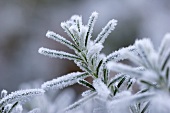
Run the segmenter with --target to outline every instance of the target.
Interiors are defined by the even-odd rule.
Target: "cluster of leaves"
[[[27,89],[25,90],[21,90],[13,92],[10,94],[6,94],[9,93],[5,90],[3,90],[1,91],[0,106],[0,113],[22,113],[23,109],[22,107],[22,103],[26,102],[28,100],[33,97],[42,95],[42,93],[43,95],[45,91],[42,89]],[[40,110],[37,108],[34,109],[28,112],[29,113],[38,113]]]
[[[113,20],[109,21],[99,34],[95,40],[91,40],[92,33],[94,25],[98,17],[98,13],[93,12],[89,19],[87,25],[82,25],[82,17],[77,15],[72,16],[71,19],[65,22],[61,23],[61,26],[72,40],[70,41],[63,37],[49,30],[46,35],[47,37],[67,46],[71,49],[74,50],[75,54],[68,53],[63,51],[58,51],[49,49],[42,47],[39,49],[39,53],[50,57],[73,60],[77,66],[84,72],[74,72],[52,80],[46,82],[42,85],[42,89],[47,91],[51,89],[61,89],[70,85],[77,83],[90,89],[82,93],[83,98],[66,108],[66,111],[72,110],[91,99],[94,98],[101,103],[106,103],[99,109],[94,109],[94,113],[104,112],[107,113],[113,112],[118,109],[122,112],[120,109],[124,109],[125,112],[138,113],[153,112],[148,107],[152,101],[151,100],[158,94],[157,91],[164,92],[169,92],[169,67],[170,49],[168,44],[170,40],[170,36],[168,33],[165,37],[158,52],[154,51],[151,41],[148,39],[137,40],[134,45],[124,48],[122,48],[106,56],[106,55],[100,53],[104,45],[102,45],[107,37],[115,27],[117,24],[117,20]],[[118,62],[126,59],[127,59],[140,66],[136,67],[132,67]],[[134,82],[140,86],[140,90],[133,94],[133,88]],[[110,76],[110,71],[119,72],[114,77]],[[86,80],[87,77],[91,77],[93,79],[92,83]],[[120,107],[118,105],[123,102],[128,104]],[[111,107],[116,106],[118,107]]]
[[[149,39],[145,39],[137,40],[134,45],[128,47],[122,48],[107,55],[102,54],[101,51],[103,47],[103,43],[108,36],[115,28],[117,24],[117,20],[110,20],[107,24],[101,31],[95,40],[91,40],[94,25],[98,17],[98,13],[93,12],[89,19],[87,25],[82,25],[82,17],[77,15],[72,16],[70,20],[61,23],[61,26],[67,34],[72,40],[70,41],[63,37],[49,30],[46,35],[47,37],[56,41],[68,47],[73,50],[75,54],[68,53],[63,51],[57,51],[42,47],[39,49],[39,53],[50,57],[73,60],[76,65],[83,71],[81,72],[73,72],[43,83],[39,89],[32,89],[17,91],[7,95],[7,91],[3,90],[1,93],[0,106],[0,113],[22,113],[22,108],[21,104],[26,100],[31,97],[40,95],[47,91],[57,89],[62,89],[73,84],[77,83],[88,88],[88,90],[83,92],[81,97],[84,97],[66,108],[65,111],[71,111],[92,99],[94,99],[96,103],[94,108],[93,113],[135,113],[168,113],[170,109],[170,105],[166,102],[170,101],[170,80],[169,73],[170,61],[169,63],[170,55],[170,49],[169,45],[170,41],[170,34],[166,34],[160,46],[158,51],[155,50],[152,43]],[[135,67],[120,63],[120,61],[126,60],[126,58],[138,66]],[[40,111],[38,109],[34,109],[29,113],[39,113]],[[139,86],[139,90],[134,92],[133,86]],[[92,78],[92,84],[85,78],[90,77]],[[110,71],[118,72],[112,77]]]

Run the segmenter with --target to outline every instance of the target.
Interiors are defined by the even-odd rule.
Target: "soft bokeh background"
[[[45,38],[46,30],[51,30],[56,32],[68,38],[61,28],[60,23],[67,20],[74,14],[78,14],[83,16],[83,20],[84,24],[86,24],[90,15],[93,11],[97,11],[99,14],[99,18],[95,26],[93,36],[95,37],[101,30],[109,20],[113,18],[118,20],[118,24],[115,30],[108,38],[105,44],[105,49],[102,51],[107,54],[121,47],[126,46],[133,43],[136,38],[151,37],[156,47],[158,46],[161,40],[165,33],[170,32],[170,0],[102,0],[44,0],[0,0],[0,90],[5,89],[9,91],[17,90],[20,84],[34,80],[39,79],[46,81],[58,76],[69,73],[74,71],[79,70],[73,62],[67,60],[53,59],[46,57],[42,55],[38,54],[38,48],[42,46],[54,49],[67,51],[68,52],[72,52],[67,48],[60,44],[52,40]]]

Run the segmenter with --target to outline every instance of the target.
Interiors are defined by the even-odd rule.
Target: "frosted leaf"
[[[63,44],[70,48],[71,49],[75,50],[76,52],[77,50],[76,46],[69,41],[67,40],[63,37],[58,34],[55,33],[51,31],[48,31],[46,35],[47,37],[61,43],[62,44]]]
[[[69,27],[68,22],[62,22],[61,25],[62,28],[64,29],[68,36],[72,38],[73,41],[74,39],[74,34],[72,34],[72,33],[69,29],[70,25]]]
[[[84,71],[88,73],[89,73],[90,76],[92,72],[85,63],[74,61],[79,68]]]
[[[87,26],[82,26],[81,29],[80,34],[80,38],[79,43],[81,48],[83,49],[87,46],[85,46],[85,41],[88,29]]]
[[[170,48],[169,43],[170,45],[170,33],[169,33],[165,34],[165,35],[163,39],[159,48],[159,55],[161,56],[165,51],[166,50]]]
[[[80,37],[79,34],[80,34],[76,25],[72,25],[69,29],[72,34],[73,34],[73,38],[75,38],[73,40],[78,47],[79,45],[79,41]]]
[[[95,92],[91,90],[87,90],[85,91],[81,94],[84,98],[85,97]]]
[[[93,86],[96,90],[98,94],[99,95],[105,99],[106,99],[110,96],[111,92],[110,91],[107,87],[102,81],[99,77],[98,79],[93,80]]]
[[[78,82],[79,79],[83,79],[89,76],[88,75],[88,74],[84,72],[74,72],[69,74],[56,78],[58,79],[54,79],[50,81],[48,81],[41,85],[43,86],[41,86],[44,90],[55,89],[53,88],[61,89],[68,86],[72,85]]]
[[[129,111],[129,106],[135,104],[136,102],[147,101],[154,96],[154,93],[146,93],[131,95],[127,92],[127,91],[120,94],[119,92],[119,95],[115,96],[114,99],[107,104],[107,108],[114,113],[120,111],[121,111],[120,113]],[[119,106],[122,105],[124,106]]]
[[[86,96],[83,98],[74,103],[65,109],[66,112],[69,111],[73,110],[77,108],[81,105],[88,101],[97,95],[97,93],[95,92],[91,94],[87,96]]]
[[[42,89],[29,89],[25,90],[21,90],[13,92],[10,94],[9,94],[0,100],[0,109],[6,105],[10,103],[17,102],[24,102],[22,101],[26,100],[31,97],[42,95],[44,92],[44,90]]]
[[[75,23],[77,27],[79,32],[80,32],[82,24],[82,18],[83,17],[76,15],[72,16],[71,18]]]
[[[113,84],[117,82],[119,80],[125,76],[125,74],[120,73],[118,74],[117,74],[109,80],[109,84],[108,87],[109,87]]]
[[[117,24],[117,20],[113,20],[115,19],[111,20],[107,23],[107,24],[102,30],[95,40],[94,42],[97,43],[103,43],[107,37],[111,32],[111,31],[115,29],[115,27]]]
[[[102,50],[103,46],[101,43],[96,43],[98,44],[95,44],[88,49],[87,57],[89,60],[96,54],[100,54],[98,53]]]
[[[162,56],[162,59],[161,57],[159,64],[160,62],[161,67],[160,65],[160,70],[162,70],[162,71],[168,66],[170,66],[170,62],[169,64],[170,58],[170,46]]]
[[[139,79],[144,80],[145,80],[151,83],[155,83],[154,82],[159,80],[159,76],[158,75],[155,71],[151,70],[147,70],[145,71],[144,71],[142,75],[144,75]]]
[[[133,46],[129,46],[129,47],[122,48],[117,51],[115,51],[107,56],[106,61],[106,62],[113,61],[117,62],[128,58],[127,54],[125,53],[132,53],[137,49]]]
[[[128,52],[126,52],[125,55],[128,59],[129,60],[135,64],[139,66],[145,66],[144,62],[143,62],[139,56],[139,55]]]
[[[79,80],[78,82],[79,84],[84,86],[93,90],[95,90],[91,83],[88,82],[88,81],[81,79],[83,80]]]
[[[113,71],[119,72],[130,75],[130,76],[135,77],[141,77],[142,76],[142,72],[137,70],[134,68],[130,66],[124,64],[112,62],[110,62],[107,64],[107,68],[110,70],[114,70]]]
[[[4,88],[1,92],[1,98],[4,98],[7,94],[8,93],[6,89],[5,91]]]
[[[27,113],[41,113],[41,110],[38,108],[36,108],[32,110]]]
[[[151,68],[151,63],[148,58],[148,57],[150,54],[155,52],[153,45],[150,39],[141,39],[143,40],[139,40],[135,41],[135,47],[136,47],[141,59],[144,64],[145,67],[150,68]]]
[[[93,12],[89,19],[88,23],[87,27],[88,26],[87,34],[86,37],[85,41],[85,45],[86,47],[89,42],[91,37],[91,33],[92,35],[94,25],[98,17],[98,13],[97,12]]]
[[[64,57],[64,59],[75,60],[81,60],[81,58],[79,58],[79,57],[69,53],[61,51],[52,50],[47,48],[41,47],[41,49],[40,47],[38,51],[41,55],[42,54],[46,56],[49,56],[50,57],[63,59]]]

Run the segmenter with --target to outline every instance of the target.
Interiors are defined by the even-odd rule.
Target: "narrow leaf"
[[[58,79],[54,79],[50,81],[48,81],[41,85],[43,86],[41,86],[44,90],[55,89],[53,88],[61,89],[68,86],[72,85],[78,82],[79,79],[83,79],[87,77],[88,77],[89,74],[84,72],[74,72],[69,74],[56,78]]]
[[[94,42],[97,43],[103,43],[107,37],[111,32],[111,31],[115,29],[115,27],[117,24],[117,20],[113,20],[115,19],[111,20],[107,23],[107,24],[102,30],[99,34]]]
[[[47,48],[41,47],[41,49],[40,47],[38,51],[41,55],[42,54],[46,56],[49,56],[50,57],[63,59],[64,57],[64,59],[75,60],[81,60],[81,58],[72,54],[66,52],[53,50]]]
[[[107,64],[108,69],[118,72],[119,72],[129,75],[133,77],[141,77],[142,76],[142,72],[138,70],[137,69],[127,65],[119,63],[111,62]]]
[[[44,92],[44,90],[42,89],[29,89],[25,90],[21,90],[13,92],[10,94],[9,94],[0,100],[0,109],[6,105],[10,103],[17,102],[21,102],[31,97],[38,96],[38,95],[42,95]]]
[[[48,31],[46,35],[47,37],[61,43],[62,44],[63,44],[70,48],[71,49],[76,50],[74,51],[79,51],[77,47],[69,41],[67,40],[63,37],[58,34],[55,33],[51,31]]]
[[[115,51],[108,55],[106,59],[106,62],[113,61],[117,62],[128,58],[127,54],[124,53],[130,52],[131,53],[135,51],[136,51],[136,50],[135,46],[130,46],[128,47],[122,48],[117,51]]]
[[[167,33],[164,37],[159,48],[159,55],[162,56],[162,55],[165,51],[165,50],[169,49],[170,45],[169,47],[170,41],[170,33]]]
[[[95,90],[95,89],[92,85],[92,84],[87,81],[82,79],[83,80],[79,80],[78,83],[84,86],[93,90]]]
[[[119,80],[125,76],[125,74],[121,74],[123,73],[119,74],[118,74],[113,77],[110,81],[108,87],[109,87],[113,84],[117,82]]]
[[[89,95],[95,92],[93,91],[95,90],[88,90],[84,91],[81,95],[84,97]]]
[[[162,63],[161,68],[162,72],[165,68],[170,58],[170,48],[168,52],[167,50],[167,53],[164,59],[163,60],[163,65]]]
[[[89,41],[90,41],[91,35],[92,34],[94,25],[98,17],[98,13],[97,12],[93,12],[89,19],[88,23],[87,27],[88,26],[87,34],[86,37],[85,41],[85,45],[86,47]]]

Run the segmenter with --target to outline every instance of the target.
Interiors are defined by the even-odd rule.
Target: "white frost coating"
[[[102,81],[99,77],[98,79],[93,80],[93,86],[96,90],[98,92],[98,96],[99,95],[105,99],[107,99],[111,93],[109,89],[107,87]]]
[[[100,43],[96,43],[98,44],[94,44],[93,46],[89,47],[87,55],[87,58],[90,60],[95,54],[99,54],[103,47],[104,46]]]
[[[71,37],[72,40],[74,40],[74,36],[70,30],[69,31],[70,26],[68,22],[63,22],[62,21],[61,26],[67,34],[70,38]]]
[[[1,98],[4,98],[7,94],[8,93],[6,89],[5,91],[4,88],[1,92]]]
[[[79,43],[81,48],[84,49],[85,47],[85,41],[88,29],[87,26],[83,26],[81,27],[80,36]]]
[[[13,92],[10,94],[9,94],[0,100],[0,109],[6,105],[10,103],[17,102],[22,102],[27,99],[31,97],[38,96],[38,95],[42,95],[45,91],[42,89],[29,89],[25,90],[21,90]]]
[[[143,77],[142,75],[141,79],[149,82],[154,84],[156,80],[157,82],[160,78],[158,77],[160,77],[155,71],[151,70],[147,70],[142,73]]]
[[[80,58],[79,57],[69,53],[61,51],[52,50],[47,48],[41,47],[41,49],[40,47],[38,51],[41,55],[42,54],[46,56],[48,56],[54,58],[58,58],[62,59],[65,58],[63,59],[76,60],[80,60]]]
[[[69,21],[71,21],[75,23],[77,22],[75,21],[81,21],[82,19],[82,17],[78,15],[75,15],[71,16],[71,17]]]
[[[46,34],[46,38],[47,37],[61,43],[62,44],[63,44],[70,48],[71,49],[76,50],[75,45],[74,47],[74,43],[73,45],[70,41],[67,40],[63,37],[58,34],[57,34],[52,31],[48,31]]]
[[[93,98],[93,97],[97,95],[97,93],[95,92],[79,100],[71,105],[64,110],[67,112],[73,110],[77,108],[81,105]]]
[[[114,71],[119,72],[130,75],[130,76],[135,77],[141,77],[142,73],[143,72],[139,71],[132,67],[124,64],[112,62],[108,62],[110,63],[107,63],[107,67],[109,70],[113,70]]]
[[[165,52],[164,51],[170,48],[170,44],[169,46],[170,42],[170,33],[169,33],[165,34],[165,35],[163,39],[159,48],[159,55],[161,55]]]
[[[97,12],[93,12],[90,17],[87,25],[88,27],[87,33],[85,41],[85,45],[86,47],[89,42],[91,37],[91,33],[92,35],[94,25],[98,17],[98,13]]]
[[[139,54],[143,63],[145,66],[145,67],[150,68],[151,68],[151,66],[150,62],[148,58],[149,55],[150,57],[150,54],[155,52],[153,45],[150,39],[144,38],[145,39],[137,40],[135,42],[135,47],[136,47]]]
[[[128,58],[127,53],[134,53],[136,50],[135,46],[131,46],[123,48],[122,48],[117,51],[115,51],[107,56],[106,61],[106,62],[110,61],[114,60],[113,61],[117,62]]]
[[[57,89],[61,89],[68,86],[72,85],[78,82],[79,79],[83,79],[89,76],[88,75],[88,74],[84,72],[74,72],[69,74],[68,74],[60,77],[56,79],[54,79],[50,81],[48,81],[43,84],[42,83],[42,87],[41,85],[42,89],[47,90],[56,88]]]
[[[140,102],[141,100],[144,101],[148,101],[148,99],[150,99],[153,95],[154,97],[154,93],[144,93],[136,95],[130,95],[125,93],[122,95],[121,93],[119,97],[119,95],[114,97],[114,99],[112,101],[108,102],[107,107],[109,110],[110,111],[114,113],[118,113],[117,112],[119,113],[121,110],[121,113],[124,113],[128,111],[129,110],[129,106],[135,104],[136,102]],[[121,105],[123,106],[120,106]]]
[[[85,97],[95,92],[91,90],[86,90],[88,91],[84,91],[81,95],[84,97]]]
[[[115,29],[115,27],[117,24],[117,20],[113,20],[115,19],[111,20],[107,23],[107,24],[102,30],[99,34],[94,42],[97,43],[103,43],[108,36],[111,32],[111,31]]]

